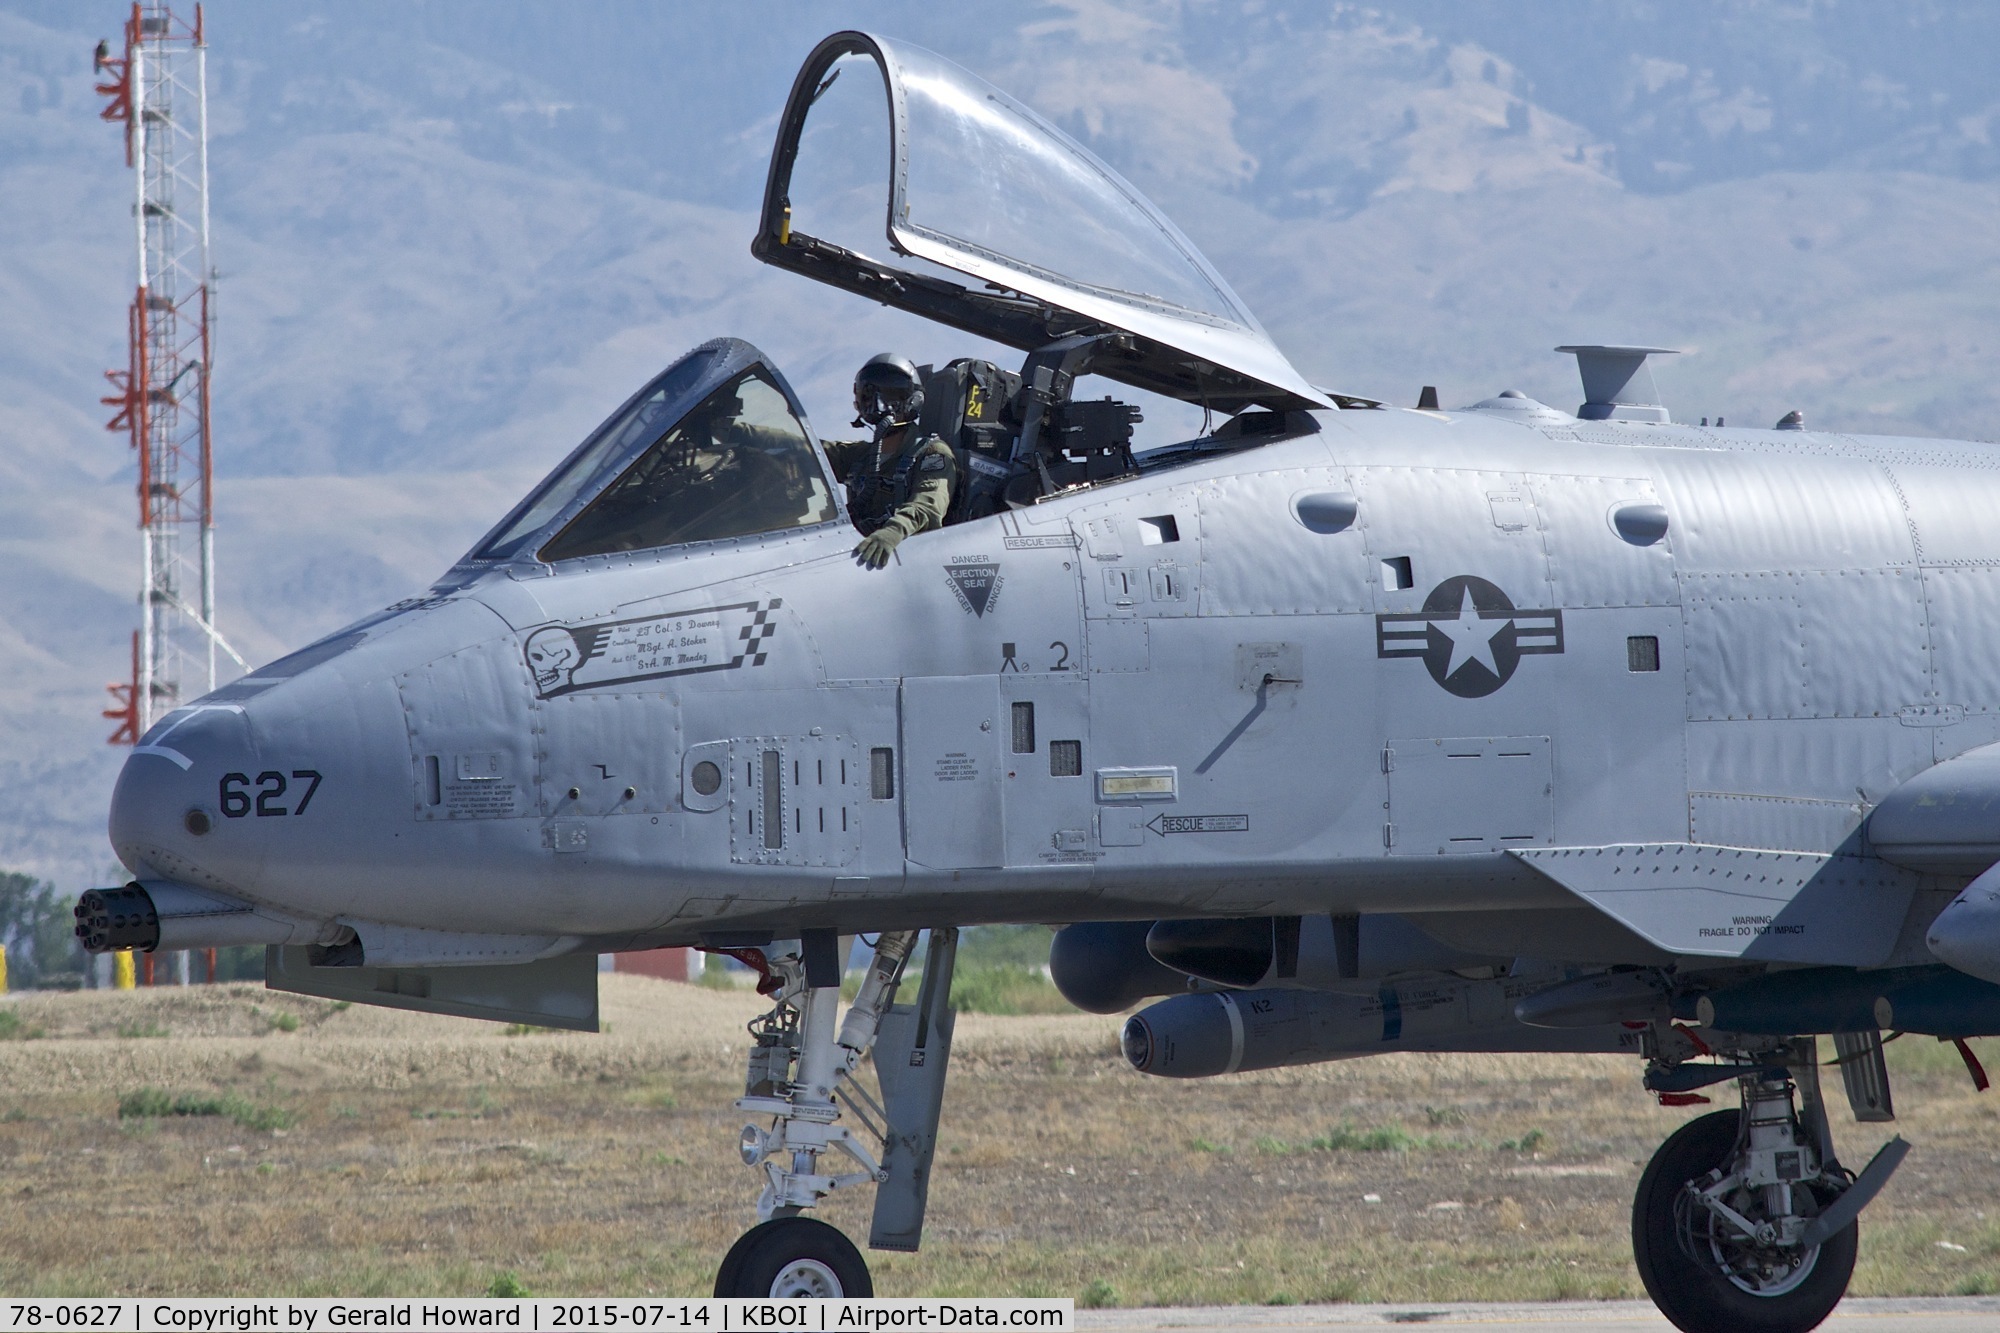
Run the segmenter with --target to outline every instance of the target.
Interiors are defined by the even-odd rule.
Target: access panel
[[[999,867],[1003,862],[1002,811],[1002,710],[997,676],[906,678],[903,683],[903,783],[907,856],[916,865],[937,869]]]
[[[855,741],[842,735],[742,738],[730,743],[731,860],[741,864],[848,866],[860,848],[860,803],[868,786],[868,761]]]
[[[1553,839],[1553,769],[1549,737],[1490,737],[1396,740],[1389,743],[1384,756],[1390,800],[1384,843],[1393,854],[1459,854],[1548,845]]]

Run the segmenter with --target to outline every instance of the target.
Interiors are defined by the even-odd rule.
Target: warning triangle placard
[[[969,562],[947,566],[947,574],[962,606],[977,617],[983,617],[985,612],[997,599],[1002,583],[997,562]]]

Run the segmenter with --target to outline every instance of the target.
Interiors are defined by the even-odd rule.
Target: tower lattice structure
[[[191,24],[164,4],[133,3],[125,25],[123,58],[101,42],[96,60],[104,119],[124,126],[127,164],[136,177],[133,215],[138,284],[128,314],[129,354],[127,368],[105,372],[115,392],[101,400],[116,411],[106,429],[127,432],[137,459],[139,525],[142,535],[141,625],[134,635],[132,680],[109,687],[117,704],[104,715],[119,723],[110,743],[136,743],[156,719],[180,704],[189,677],[215,688],[217,648],[241,661],[216,631],[211,414],[213,271],[210,261],[205,38],[201,5],[195,5]]]

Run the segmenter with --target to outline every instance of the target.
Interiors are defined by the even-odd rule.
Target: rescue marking
[[[987,555],[955,557],[945,571],[949,582],[962,608],[980,619],[996,603],[1004,582],[999,573],[999,564]]]
[[[1494,693],[1510,680],[1523,656],[1564,652],[1562,612],[1558,609],[1518,609],[1498,586],[1477,576],[1461,575],[1444,580],[1429,593],[1420,613],[1377,613],[1378,659],[1420,657],[1434,680],[1449,692],[1461,698],[1478,698]]]
[[[1079,540],[1072,532],[1063,534],[1011,536],[1003,536],[1003,547],[1008,550],[1049,549],[1076,549]]]
[[[1249,816],[1245,814],[1221,815],[1169,815],[1161,814],[1145,826],[1159,836],[1175,834],[1245,832],[1249,831]]]
[[[774,613],[782,607],[782,598],[756,601],[575,626],[549,625],[532,630],[524,644],[524,656],[539,698],[547,699],[582,690],[687,675],[765,665],[769,641],[777,631]]]

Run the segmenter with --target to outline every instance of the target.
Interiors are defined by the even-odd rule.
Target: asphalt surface
[[[1522,1333],[1675,1333],[1672,1325],[1647,1302],[1571,1302],[1528,1304],[1424,1304],[1078,1310],[1075,1321],[1079,1329],[1128,1331],[1253,1329],[1273,1333],[1289,1330],[1406,1329],[1419,1326],[1472,1329],[1484,1328]],[[1920,1299],[1856,1298],[1845,1301],[1821,1328],[1843,1333],[1994,1333],[2000,1329],[2000,1297]]]

